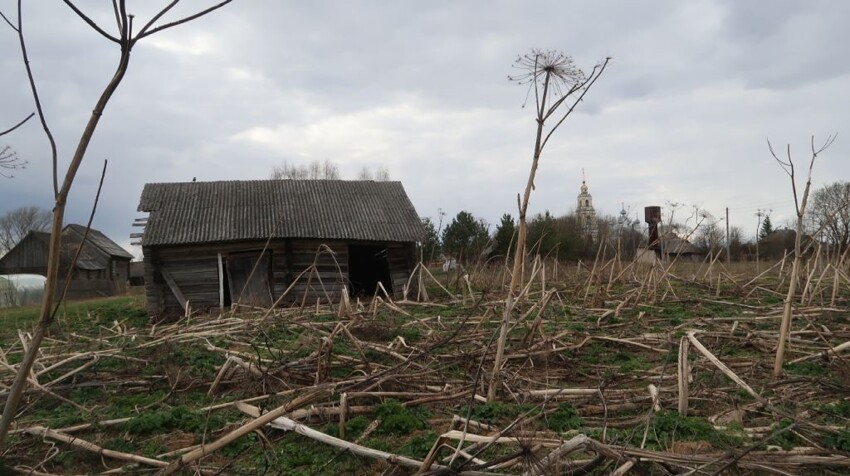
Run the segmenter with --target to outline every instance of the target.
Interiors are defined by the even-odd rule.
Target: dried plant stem
[[[246,404],[237,404],[239,409],[257,418],[255,421],[262,419],[271,427],[287,431],[293,431],[301,435],[316,441],[349,451],[354,454],[370,458],[384,460],[390,463],[413,468],[422,468],[423,462],[410,458],[366,447],[331,436],[313,429],[283,416],[277,416],[273,418],[268,418],[271,412],[261,415],[259,409]]]
[[[768,141],[769,148],[774,158],[783,168],[790,177],[797,216],[794,255],[788,291],[784,303],[784,310],[781,323],[773,371],[774,378],[780,378],[784,362],[786,346],[790,330],[792,317],[792,306],[796,290],[803,252],[802,247],[803,224],[811,183],[811,174],[814,163],[819,154],[831,145],[834,140],[834,136],[830,136],[818,150],[815,149],[813,136],[811,146],[812,154],[809,164],[807,177],[802,197],[798,200],[795,178],[795,171],[789,145],[787,149],[787,160],[780,159],[776,154]]]
[[[133,463],[138,463],[161,468],[167,466],[167,462],[141,456],[103,448],[85,440],[43,427],[28,428],[26,432],[36,436],[54,439],[81,449],[103,455],[103,456]]]

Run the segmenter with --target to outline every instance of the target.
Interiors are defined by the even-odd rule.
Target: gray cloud
[[[607,55],[614,58],[609,70],[549,145],[542,161],[531,210],[564,213],[572,208],[584,168],[599,211],[614,215],[623,202],[634,209],[671,200],[704,206],[719,217],[729,205],[733,223],[751,230],[755,208],[772,208],[778,225],[791,217],[789,185],[766,151],[765,138],[792,144],[803,162],[811,133],[823,138],[849,122],[850,72],[841,47],[850,39],[843,25],[850,6],[833,2],[759,2],[751,1],[459,2],[300,2],[290,3],[238,1],[229,9],[139,43],[126,79],[108,107],[72,193],[67,220],[81,222],[87,218],[103,159],[110,159],[109,171],[94,225],[126,244],[138,197],[145,182],[265,178],[278,163],[331,159],[351,178],[361,166],[387,165],[393,177],[403,181],[420,214],[436,216],[438,208],[451,215],[464,208],[495,224],[503,212],[515,213],[516,195],[524,186],[531,154],[534,124],[531,110],[522,108],[526,90],[505,80],[517,55],[535,47],[563,49],[587,69]],[[59,143],[61,163],[66,165],[96,98],[114,70],[119,52],[58,3],[36,2],[24,6],[29,49],[50,123]],[[3,139],[31,164],[14,179],[0,181],[0,213],[21,205],[51,206],[49,151],[37,124],[33,123]],[[0,125],[14,123],[32,110],[14,35],[0,27]],[[847,140],[841,137],[815,167],[815,184],[850,178]],[[85,5],[104,26],[112,26],[111,11]],[[137,19],[151,15],[155,2],[138,2]],[[15,2],[0,0],[1,11],[12,12]]]

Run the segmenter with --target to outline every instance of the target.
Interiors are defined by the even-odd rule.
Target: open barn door
[[[371,296],[375,294],[379,280],[391,297],[393,292],[387,256],[387,250],[386,246],[362,245],[349,245],[349,268],[350,292],[352,296],[362,295]]]
[[[271,306],[273,301],[271,292],[270,281],[271,265],[270,252],[246,252],[244,253],[236,253],[228,255],[226,261],[227,281],[231,303],[267,308]]]

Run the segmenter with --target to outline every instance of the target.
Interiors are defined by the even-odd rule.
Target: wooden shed
[[[229,308],[233,304],[265,308],[296,303],[337,302],[344,290],[351,295],[374,295],[380,284],[389,293],[399,299],[415,265],[415,244],[424,235],[421,222],[400,182],[321,180],[261,180],[146,184],[137,210],[149,213],[141,238],[145,268],[145,285],[148,311],[152,316],[172,315],[185,312],[188,305],[193,309]]]
[[[129,273],[129,263],[133,256],[97,229],[90,229],[84,241],[86,226],[70,224],[62,230],[62,238],[59,275],[60,279],[58,289],[62,289],[72,261],[79,247],[79,256],[71,271],[71,281],[67,297],[73,299],[91,297],[116,295],[126,292]],[[0,259],[0,275],[19,274],[35,274],[47,276],[50,232],[30,231],[21,241]]]

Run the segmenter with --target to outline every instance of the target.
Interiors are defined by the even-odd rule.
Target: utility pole
[[[727,262],[731,263],[732,260],[730,250],[730,234],[729,213],[729,209],[727,206],[725,210],[726,214],[726,244],[727,258]]]
[[[759,237],[761,226],[761,219],[763,215],[764,217],[764,212],[760,209],[758,209],[756,214],[757,218],[757,227],[755,237],[756,251],[756,255],[757,273],[760,273],[759,250],[759,245],[760,237]]]

